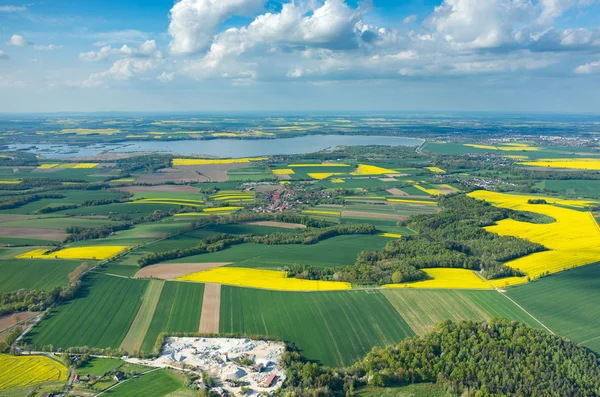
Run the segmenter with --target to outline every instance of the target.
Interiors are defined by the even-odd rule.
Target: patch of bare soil
[[[387,182],[397,182],[397,180],[395,178],[391,177],[388,177],[384,178],[379,178],[380,181]]]
[[[28,228],[10,227],[0,227],[0,235],[15,237],[26,237],[42,239],[55,240],[62,240],[69,235],[63,231],[54,229]]]
[[[20,312],[0,317],[0,332],[5,330],[23,321],[26,321],[34,317],[41,312],[33,312],[27,311],[25,312]]]
[[[265,226],[276,227],[286,229],[301,229],[306,228],[306,225],[295,223],[290,223],[274,221],[256,221],[254,222],[248,222],[245,224],[254,225]]]
[[[234,170],[248,167],[247,163],[235,163],[231,164],[214,164],[195,166],[200,173],[208,178],[211,182],[223,182],[229,180],[228,172]]]
[[[204,292],[201,315],[199,327],[199,333],[215,334],[219,333],[220,310],[221,296],[221,284],[213,284],[207,283],[204,288]]]
[[[277,190],[283,190],[283,186],[279,185],[258,185],[256,186],[255,187],[255,191],[258,193],[271,192]]]
[[[405,192],[397,188],[390,188],[392,189],[387,189],[387,193],[388,192],[395,196],[407,196],[409,195]]]
[[[402,215],[393,214],[377,213],[372,212],[354,211],[349,211],[345,210],[341,212],[342,217],[346,216],[351,217],[367,218],[378,219],[386,219],[403,220],[408,218],[408,216]]]
[[[146,192],[191,192],[196,193],[200,190],[195,187],[187,185],[154,185],[150,186],[128,186],[110,189],[113,190],[125,191],[132,194]]]
[[[280,175],[275,175],[278,180],[290,180],[292,179],[290,175],[282,174],[278,174]]]
[[[138,271],[135,275],[136,278],[156,278],[169,280],[189,274],[212,269],[213,268],[224,266],[230,264],[229,262],[218,262],[216,263],[182,263],[158,264],[147,266]]]
[[[160,184],[167,182],[206,182],[210,180],[205,176],[200,174],[189,167],[174,167],[170,168],[162,169],[155,173],[149,174],[135,174],[133,175],[138,183]]]
[[[35,216],[19,215],[0,215],[0,223],[5,222],[15,221],[22,220],[34,219],[36,218]]]

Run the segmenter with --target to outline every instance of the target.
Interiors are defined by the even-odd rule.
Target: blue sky
[[[61,0],[23,1],[0,0],[0,112],[121,111],[203,111],[404,110],[443,110],[581,112],[600,112],[600,0],[376,0],[368,1],[346,0],[183,0],[173,1]]]

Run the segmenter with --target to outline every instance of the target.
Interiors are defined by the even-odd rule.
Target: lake
[[[126,141],[115,144],[97,144],[86,146],[77,146],[50,144],[36,144],[36,149],[29,151],[50,158],[67,158],[83,156],[92,156],[105,152],[117,153],[142,152],[170,153],[184,155],[201,155],[219,157],[245,157],[267,155],[310,153],[341,146],[358,146],[375,145],[398,146],[418,146],[424,141],[416,138],[385,136],[329,135],[315,135],[290,138],[251,140],[223,139],[205,140],[157,141]],[[29,144],[8,145],[11,150],[21,150],[34,146]]]

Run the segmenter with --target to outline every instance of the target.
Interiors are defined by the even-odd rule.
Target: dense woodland
[[[404,340],[397,345],[380,348],[376,347],[362,359],[349,368],[334,369],[320,366],[315,363],[303,362],[297,352],[287,352],[284,360],[288,376],[283,394],[287,396],[354,396],[356,388],[366,385],[383,386],[397,386],[414,383],[434,382],[444,387],[450,395],[470,397],[497,396],[555,396],[588,397],[600,395],[600,368],[597,357],[589,351],[565,339],[522,324],[497,318],[489,323],[465,321],[457,323],[446,321],[437,326],[435,330],[422,337],[415,337]]]
[[[503,265],[504,262],[546,249],[541,245],[515,237],[501,236],[486,231],[483,227],[491,225],[502,219],[513,218],[522,221],[537,221],[537,218],[525,213],[494,207],[482,201],[463,195],[440,197],[439,204],[442,210],[439,214],[413,216],[406,224],[418,233],[416,236],[407,236],[389,242],[381,252],[364,251],[359,254],[354,265],[321,270],[306,266],[291,266],[286,269],[290,275],[299,278],[344,281],[362,284],[385,284],[421,280],[427,277],[421,268],[462,268],[480,271],[488,279],[523,275],[520,271]]]

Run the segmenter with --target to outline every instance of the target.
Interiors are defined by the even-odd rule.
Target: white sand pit
[[[282,355],[285,349],[285,344],[278,342],[233,338],[175,337],[167,337],[159,357],[153,360],[148,360],[129,358],[125,361],[156,367],[169,367],[195,373],[200,375],[205,371],[213,378],[216,384],[212,389],[218,392],[222,389],[237,395],[241,395],[241,387],[245,386],[251,390],[247,394],[256,395],[266,392],[270,393],[280,388],[285,380],[285,371],[281,365]],[[196,383],[198,387],[205,387],[200,379]]]

